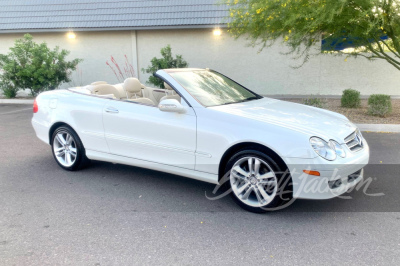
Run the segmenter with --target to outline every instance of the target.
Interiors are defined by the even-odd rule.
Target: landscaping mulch
[[[20,97],[18,96],[15,98],[12,99],[23,100],[32,100],[35,98],[33,97],[26,97],[28,96],[24,97]],[[10,99],[5,97],[1,95],[0,95],[0,99]]]
[[[340,99],[324,98],[326,99],[322,99],[323,103],[323,108],[332,111],[345,115],[348,119],[354,123],[363,124],[400,124],[400,99],[392,99],[392,113],[386,117],[371,116],[367,114],[368,106],[367,99],[361,99],[361,108],[345,108],[341,107],[341,103]],[[303,104],[304,99],[280,99],[283,100]]]

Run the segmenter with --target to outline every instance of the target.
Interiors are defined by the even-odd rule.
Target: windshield
[[[207,107],[241,102],[248,101],[261,98],[240,85],[226,77],[216,72],[207,70],[199,70],[197,71],[185,71],[168,73],[177,81],[198,101],[203,105]]]

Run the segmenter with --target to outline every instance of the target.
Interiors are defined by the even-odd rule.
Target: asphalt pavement
[[[134,167],[94,161],[90,167],[78,172],[68,172],[61,169],[53,159],[49,146],[37,139],[31,126],[32,108],[28,105],[14,105],[0,104],[0,265],[199,265],[266,264],[293,265],[400,265],[400,197],[398,193],[400,186],[400,134],[384,133],[363,133],[371,148],[371,163],[365,169],[366,176],[371,177],[372,183],[348,194],[351,199],[336,199],[320,201],[298,200],[285,210],[261,215],[247,212],[241,209],[228,197],[212,201],[205,196],[212,195],[213,185],[169,174]]]

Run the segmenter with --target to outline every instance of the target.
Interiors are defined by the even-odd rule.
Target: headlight
[[[321,139],[316,137],[312,137],[311,139],[310,137],[310,143],[315,152],[320,156],[327,160],[332,161],[336,159],[336,153],[333,147],[332,147],[325,141]]]
[[[346,157],[346,155],[345,151],[341,145],[337,142],[333,140],[330,140],[329,143],[330,147],[332,147],[335,151],[336,154],[341,157],[344,158]]]

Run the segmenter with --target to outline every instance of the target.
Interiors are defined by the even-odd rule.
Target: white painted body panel
[[[109,152],[109,150],[104,136],[104,132],[102,112],[105,105],[110,100],[105,98],[97,97],[84,94],[74,93],[67,90],[60,90],[43,93],[37,97],[37,102],[41,110],[33,116],[33,123],[38,124],[47,129],[47,133],[41,135],[38,137],[49,144],[49,130],[51,126],[59,122],[65,123],[72,127],[78,134],[84,144],[86,149],[104,152]],[[50,106],[56,101],[56,108],[51,108]]]
[[[105,108],[111,107],[117,109],[119,113],[111,113],[103,112],[103,120],[105,135],[111,154],[119,155],[169,165],[174,165],[181,168],[194,169],[195,165],[196,137],[196,117],[191,107],[186,114],[182,114],[166,112],[162,112],[158,108],[150,106],[121,101],[110,101]]]
[[[33,115],[32,123],[39,138],[49,144],[49,130],[55,123],[62,122],[67,124],[75,130],[83,142],[88,158],[98,160],[137,166],[184,176],[216,184],[219,182],[219,168],[222,157],[227,150],[237,144],[244,143],[256,143],[267,147],[280,156],[290,170],[293,181],[293,195],[298,198],[325,199],[334,197],[345,192],[335,191],[338,193],[306,193],[300,183],[303,179],[330,178],[335,170],[345,177],[363,168],[369,161],[369,148],[364,139],[365,147],[361,151],[353,153],[343,144],[346,137],[356,130],[356,126],[342,115],[312,107],[265,98],[248,102],[206,108],[198,102],[166,72],[161,70],[157,72],[158,77],[162,78],[183,97],[182,103],[186,109],[186,113],[161,112],[156,106],[150,106],[137,103],[103,98],[68,90],[62,90],[43,93],[37,97],[39,112]],[[346,149],[347,157],[329,161],[318,156],[310,146],[309,140],[314,135],[327,141],[333,139],[340,143]],[[304,175],[301,170],[318,170],[323,176],[319,177]],[[117,109],[118,113],[105,112],[107,108]],[[346,189],[355,186],[362,178],[355,182],[347,185]]]

